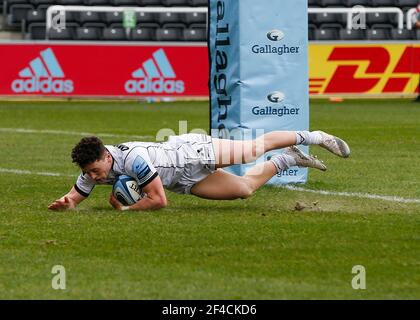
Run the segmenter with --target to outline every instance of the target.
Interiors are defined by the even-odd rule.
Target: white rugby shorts
[[[211,136],[203,134],[184,134],[182,135],[169,137],[168,144],[178,149],[177,153],[184,168],[180,176],[168,189],[174,192],[184,194],[191,194],[191,188],[197,183],[201,181],[209,175],[216,171],[216,160]]]

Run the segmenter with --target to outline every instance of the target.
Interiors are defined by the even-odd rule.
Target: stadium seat
[[[207,25],[204,23],[199,23],[197,24],[192,24],[191,23],[190,28],[194,29],[195,28],[201,29],[200,28],[207,30]],[[186,26],[181,24],[178,25],[182,28],[186,28]]]
[[[67,29],[63,29],[55,30],[57,29],[52,29],[49,31],[49,35],[48,39],[51,40],[72,40],[74,39],[72,30],[69,28],[65,28]]]
[[[349,7],[358,6],[362,6],[366,7],[370,6],[370,0],[344,0],[344,2],[345,6]]]
[[[29,24],[35,22],[45,22],[46,20],[46,13],[44,10],[40,10],[34,9],[33,10],[29,10],[26,14],[25,20],[27,24]]]
[[[65,17],[66,22],[78,22],[76,21],[77,19],[77,12],[72,12],[68,11],[70,12],[66,12],[65,16],[66,18]]]
[[[322,24],[329,23],[339,23],[344,26],[346,22],[346,16],[343,14],[332,13],[322,12],[324,13],[320,13],[314,14],[314,18],[310,20],[311,23],[315,23],[318,27]]]
[[[398,19],[398,15],[396,14],[388,14],[389,20],[388,24],[389,23],[391,24],[395,27],[399,26],[398,25],[399,20]],[[404,17],[404,22],[405,20],[405,15],[403,11]]]
[[[366,38],[366,30],[360,29],[340,29],[339,32],[340,39],[343,40],[349,41],[352,40],[365,40]]]
[[[78,13],[76,12],[67,11],[66,13],[65,11],[65,19],[66,23],[69,22],[78,22],[77,19],[77,17]],[[43,12],[43,14],[46,15],[47,10],[49,6],[50,5],[41,5],[37,7],[37,10],[41,12],[42,10]]]
[[[29,24],[27,33],[25,36],[26,39],[35,40],[45,40],[46,38],[46,24],[44,23],[40,23],[37,22]]]
[[[420,40],[420,29],[417,29],[416,32],[416,36],[417,40]]]
[[[397,29],[395,28],[391,30],[391,36],[393,40],[411,40],[415,39],[415,35],[413,31],[414,30],[402,29]]]
[[[388,13],[374,12],[376,13],[367,13],[366,16],[366,23],[370,26],[375,25],[373,24],[378,24],[391,23],[392,21]]]
[[[316,23],[316,14],[312,13],[308,14],[308,20],[309,24],[311,24],[316,25],[317,21]]]
[[[9,14],[11,6],[18,4],[29,4],[29,1],[27,0],[3,0],[3,14]]]
[[[395,0],[395,5],[399,7],[413,7],[413,8],[417,6],[418,2],[418,0]]]
[[[144,12],[137,12],[136,15],[138,24],[139,23],[158,23],[157,15],[156,13]]]
[[[84,4],[90,6],[106,6],[110,5],[110,1],[108,0],[84,0]]]
[[[207,17],[208,16],[204,13],[193,12],[191,13],[185,13],[181,16],[181,20],[188,25],[195,23],[206,23]]]
[[[374,7],[394,7],[395,5],[395,0],[371,0],[370,5]]]
[[[168,6],[188,6],[188,0],[162,0],[162,4]]]
[[[67,24],[65,29],[53,29],[53,28],[49,30],[48,37],[49,40],[63,40],[67,41],[69,40],[73,40],[77,37],[75,35],[77,26],[79,25],[72,23],[68,23],[70,24]]]
[[[104,28],[102,32],[102,40],[121,41],[126,41],[127,39],[126,30],[123,28],[117,28],[112,27],[108,28]]]
[[[86,40],[91,41],[100,40],[102,31],[102,29],[97,27],[77,27],[75,36],[76,40],[82,40],[82,41]]]
[[[335,28],[325,28],[323,29],[319,29],[315,30],[314,34],[315,40],[320,41],[324,41],[337,40],[338,38],[338,30]]]
[[[190,7],[191,6],[208,6],[208,0],[189,0]]]
[[[21,26],[22,20],[26,19],[27,12],[34,10],[33,6],[29,4],[13,4],[10,8],[10,12],[8,16],[7,17],[7,26],[10,27],[16,28]]]
[[[308,29],[308,38],[310,41],[315,40],[315,30],[318,28],[313,24],[309,24]]]
[[[172,28],[159,28],[156,33],[156,40],[159,41],[182,41],[183,39],[183,33],[182,28],[176,28],[170,27]]]
[[[133,28],[129,28],[129,30],[126,30],[122,23],[113,23],[104,27],[115,28],[121,28],[125,29],[127,39],[128,41],[129,35],[127,32],[131,29]]]
[[[115,12],[105,12],[104,15],[104,19],[105,23],[110,24],[118,23],[122,24],[123,22],[123,12],[113,11]]]
[[[26,16],[22,22],[22,27],[21,29],[24,33],[28,31],[28,26],[33,23],[45,23],[46,19],[46,11],[44,10],[35,9],[33,10],[29,10],[26,14]]]
[[[160,6],[162,5],[162,1],[160,0],[138,0],[137,3],[141,6]]]
[[[89,23],[85,23],[80,27],[93,28],[99,28],[100,30],[100,37],[102,34],[102,29],[108,27],[105,23],[101,22],[87,22]]]
[[[136,0],[110,0],[110,4],[112,5],[119,6],[138,6],[138,4]]]
[[[322,6],[323,7],[338,7],[343,6],[343,0],[318,0],[318,4]]]
[[[337,23],[326,23],[328,24],[323,24],[319,26],[319,29],[336,29],[337,31],[337,32],[342,29],[344,28],[339,24]]]
[[[100,13],[92,11],[83,11],[85,12],[80,12],[76,13],[77,17],[78,18],[76,18],[79,23],[84,25],[86,23],[96,22],[100,22],[102,21]]]
[[[183,29],[183,37],[185,41],[206,41],[207,39],[207,33],[205,28],[185,28],[187,29]]]
[[[36,7],[38,7],[40,5],[53,5],[58,3],[58,1],[56,0],[30,0],[31,3]]]
[[[61,5],[84,5],[84,1],[82,0],[57,0],[57,3]]]
[[[180,13],[166,12],[164,13],[159,13],[158,16],[158,22],[162,25],[169,23],[177,23],[182,21]]]
[[[131,31],[131,40],[136,41],[155,41],[156,39],[156,29],[158,28],[150,27],[137,26],[136,28]]]
[[[384,28],[377,28],[373,27],[373,28],[367,30],[367,39],[370,40],[389,40],[391,39],[390,30],[392,29]]]
[[[388,29],[389,31],[390,32],[393,27],[391,24],[375,24],[374,26],[373,24],[371,28],[374,29]]]

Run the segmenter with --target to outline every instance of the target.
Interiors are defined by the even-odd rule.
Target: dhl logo
[[[419,91],[420,59],[420,46],[396,44],[386,45],[366,45],[362,46],[352,45],[327,45],[318,44],[310,46],[310,94],[371,94],[392,93],[413,94]]]

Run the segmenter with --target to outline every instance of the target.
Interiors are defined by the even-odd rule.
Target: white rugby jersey
[[[82,195],[86,197],[90,194],[96,184],[114,184],[117,175],[127,175],[136,179],[141,189],[159,175],[162,181],[163,186],[169,189],[176,183],[181,175],[184,168],[184,160],[181,154],[176,151],[183,145],[164,143],[138,142],[127,142],[116,146],[108,145],[105,146],[113,158],[113,162],[111,170],[106,181],[99,183],[89,177],[86,173],[82,173],[78,178],[74,188]]]

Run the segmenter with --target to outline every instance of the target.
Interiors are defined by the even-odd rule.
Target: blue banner
[[[211,128],[213,137],[232,139],[251,139],[265,133],[277,130],[309,130],[308,37],[308,7],[307,0],[210,0],[210,28],[209,32],[210,72]],[[276,184],[294,182],[307,182],[307,169],[291,168],[271,179],[270,183]],[[242,176],[250,165],[239,165],[228,168],[232,172]],[[308,147],[303,147],[304,152],[308,151]],[[277,149],[275,153],[282,152]]]

